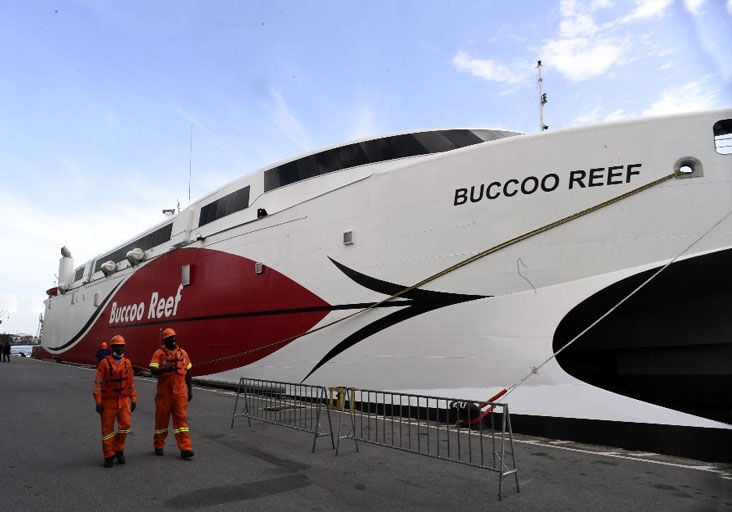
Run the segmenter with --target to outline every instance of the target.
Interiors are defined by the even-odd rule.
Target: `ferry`
[[[160,342],[161,330],[171,326],[194,363],[193,376],[214,382],[235,383],[242,377],[454,397],[478,401],[503,393],[516,431],[729,461],[732,429],[732,163],[732,108],[524,134],[505,130],[454,128],[395,134],[346,143],[290,159],[232,181],[143,233],[77,266],[68,248],[62,248],[57,283],[47,291],[39,356],[92,365],[100,342],[123,334],[131,361],[144,368]]]

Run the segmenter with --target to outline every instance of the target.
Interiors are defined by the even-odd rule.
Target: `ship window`
[[[449,131],[429,132],[415,134],[415,136],[424,146],[431,153],[441,152],[472,145],[482,142],[484,140],[470,130],[450,130]]]
[[[732,119],[725,119],[717,122],[713,128],[715,145],[716,149],[719,154],[732,154]]]
[[[110,260],[116,263],[125,260],[127,252],[138,247],[145,251],[150,249],[170,240],[172,229],[172,221],[163,227],[127,244],[123,247],[98,258],[95,264],[94,272],[99,271],[103,263]]]
[[[236,212],[245,209],[249,206],[249,195],[250,187],[246,186],[219,199],[201,208],[199,219],[199,227]]]
[[[431,153],[428,149],[418,141],[415,134],[406,134],[367,142],[363,143],[363,147],[372,162],[376,162],[405,157],[421,155]]]
[[[305,179],[347,168],[412,156],[429,154],[442,152],[518,134],[512,132],[493,130],[457,130],[448,130],[398,135],[351,144],[304,157],[268,170],[264,174],[264,192]]]
[[[83,266],[81,267],[80,267],[75,270],[74,281],[75,282],[76,282],[82,279],[84,272],[85,267]]]

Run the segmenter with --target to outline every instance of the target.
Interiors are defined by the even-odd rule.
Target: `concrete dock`
[[[272,424],[239,420],[230,428],[235,397],[231,391],[194,386],[194,396],[188,410],[195,458],[182,461],[171,434],[163,457],[153,456],[154,401],[155,383],[151,378],[137,377],[138,403],[126,449],[127,464],[103,468],[99,415],[95,412],[92,392],[94,369],[13,356],[11,363],[0,363],[0,511],[206,510],[217,511],[417,511],[476,510],[529,511],[632,511],[647,509],[670,511],[732,511],[732,466],[519,435],[514,435],[520,490],[517,494],[511,478],[503,481],[503,500],[497,500],[497,473],[362,443],[358,453],[345,443],[337,456],[326,438],[317,441],[315,453],[311,453],[312,435]]]

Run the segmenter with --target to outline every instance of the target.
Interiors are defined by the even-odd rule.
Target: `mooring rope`
[[[516,382],[507,388],[503,389],[486,401],[477,405],[482,411],[479,415],[472,419],[468,422],[471,426],[477,423],[495,409],[495,400],[506,396],[512,392],[532,376],[537,374],[540,369],[547,364],[613,312],[657,277],[703,239],[732,214],[732,210],[730,210],[690,244],[686,247],[634,289],[564,345],[554,352],[538,366],[532,367],[528,373]],[[486,406],[490,406],[486,409],[482,410]]]
[[[194,364],[194,366],[201,366],[219,363],[225,361],[242,358],[253,353],[261,352],[280,345],[288,343],[306,335],[314,333],[332,326],[366,312],[452,272],[489,255],[567,223],[585,216],[626,199],[674,178],[681,173],[676,171],[629,191],[587,208],[522,234],[484,250],[454,264],[426,278],[415,284],[405,288],[386,298],[343,317],[305,332],[288,337],[278,341],[242,352],[219,358]]]
[[[732,214],[732,209],[717,221],[706,231],[654,273],[604,313],[573,338],[552,354],[538,366],[532,367],[530,372],[525,376],[515,383],[508,387],[504,396],[510,393],[532,375],[537,374],[539,370],[590,330],[638,292],[656,278],[664,271],[704,238],[728,217]]]

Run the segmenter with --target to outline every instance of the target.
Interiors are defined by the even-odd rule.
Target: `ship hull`
[[[482,400],[505,388],[511,389],[506,399],[520,424],[556,437],[581,437],[587,430],[634,431],[694,431],[725,438],[730,432],[730,400],[713,389],[730,384],[728,312],[732,309],[729,269],[732,265],[732,157],[715,150],[712,125],[732,114],[731,110],[500,139],[447,152],[351,168],[256,194],[253,207],[194,228],[201,201],[178,215],[170,242],[146,253],[146,258],[107,277],[91,270],[65,293],[47,299],[42,341],[45,349],[58,359],[92,363],[99,342],[119,333],[126,337],[128,354],[138,366],[146,366],[164,327],[173,327],[194,363],[194,376],[231,384],[243,377],[399,391]],[[670,359],[659,338],[684,331],[671,346],[698,355],[690,372],[683,372],[684,355]],[[708,285],[690,288],[687,281],[703,267]],[[684,376],[684,390],[659,392],[677,376]],[[617,371],[635,347],[644,353],[627,364],[634,370]],[[683,166],[691,167],[689,174],[669,176]],[[689,394],[681,407],[672,394]],[[694,409],[694,396],[709,406]],[[624,338],[608,349],[608,338]],[[668,371],[652,371],[661,363]]]

